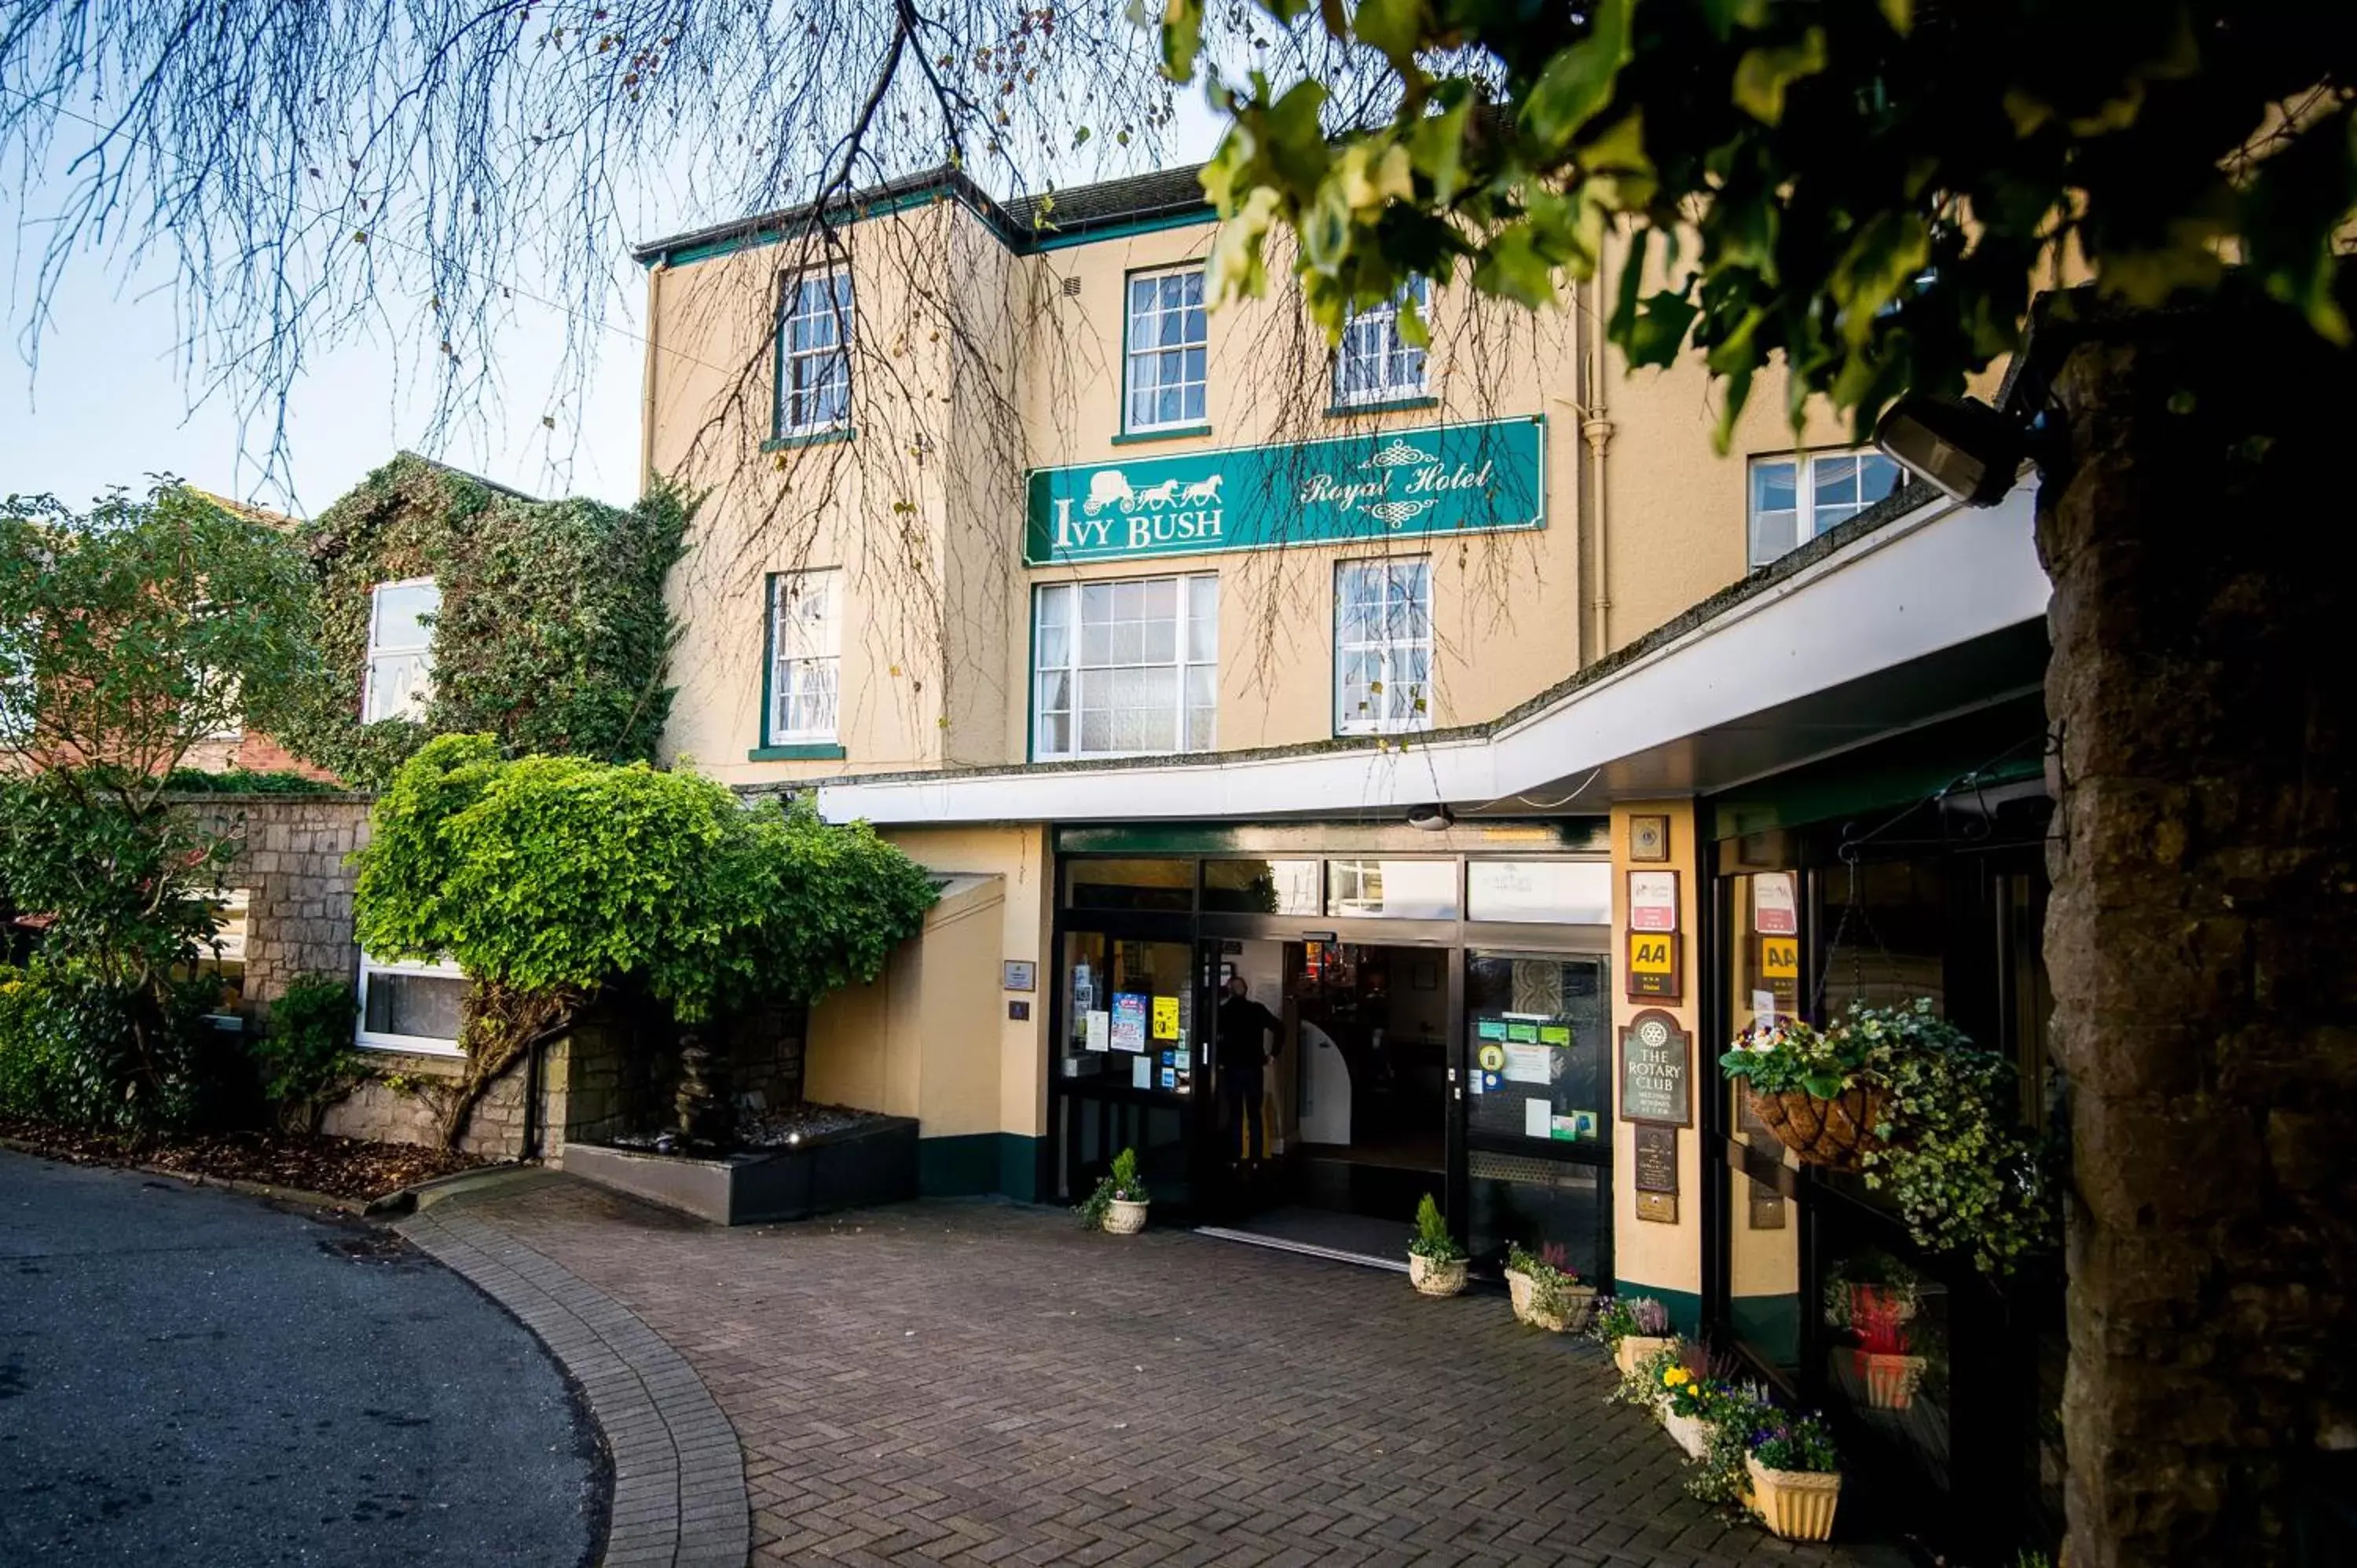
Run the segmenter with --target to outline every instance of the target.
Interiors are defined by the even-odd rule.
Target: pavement
[[[552,1357],[526,1329],[473,1286],[384,1229],[138,1173],[69,1166],[0,1151],[0,1563],[234,1566],[300,1564],[571,1568],[592,1561],[601,1535],[606,1481],[597,1434]]]
[[[1647,1415],[1604,1402],[1616,1379],[1598,1348],[1517,1326],[1501,1292],[1428,1301],[1396,1275],[1159,1229],[1131,1239],[1082,1232],[1061,1212],[978,1201],[914,1203],[789,1226],[723,1230],[565,1179],[468,1201],[462,1235],[436,1243],[494,1262],[550,1302],[602,1319],[577,1337],[622,1350],[640,1325],[683,1358],[694,1386],[679,1391],[673,1373],[608,1376],[716,1402],[740,1444],[752,1563],[1236,1565],[1242,1567],[1502,1563],[1663,1568],[1857,1562],[1840,1550],[1794,1546],[1684,1495],[1680,1455]]]

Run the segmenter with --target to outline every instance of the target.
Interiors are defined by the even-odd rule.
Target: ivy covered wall
[[[320,584],[317,635],[327,674],[276,736],[287,749],[362,789],[377,788],[434,733],[492,733],[509,754],[573,755],[616,763],[651,758],[673,695],[664,670],[674,630],[662,597],[665,576],[679,556],[692,508],[674,492],[660,489],[627,510],[581,498],[541,502],[404,452],[301,529],[298,537]],[[373,586],[387,581],[432,576],[442,601],[434,634],[433,702],[425,721],[361,722]]]

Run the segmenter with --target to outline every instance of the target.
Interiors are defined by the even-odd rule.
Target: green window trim
[[[817,739],[779,743],[771,739],[776,666],[777,603],[778,585],[782,578],[840,568],[806,568],[800,572],[770,572],[763,574],[761,600],[762,640],[760,708],[756,724],[760,743],[748,750],[748,761],[784,760],[840,759],[846,756],[839,741]],[[840,616],[840,606],[830,606],[831,614]]]
[[[831,428],[793,435],[773,436],[761,442],[759,449],[763,454],[851,440],[854,435],[853,426],[844,425]]]
[[[845,748],[839,744],[810,743],[756,746],[748,750],[747,758],[750,761],[843,760],[848,756]]]
[[[1110,444],[1118,446],[1187,438],[1199,438],[1211,435],[1214,428],[1208,424],[1189,426],[1163,428],[1117,434],[1110,438]]]
[[[1133,268],[1123,273],[1121,304],[1120,401],[1116,423],[1118,433],[1113,438],[1114,445],[1190,435],[1209,435],[1211,427],[1207,422],[1182,427],[1152,427],[1136,431],[1130,427],[1131,297],[1133,284],[1139,278],[1185,273],[1191,266],[1208,282],[1208,260],[1185,261]],[[1209,303],[1206,299],[1207,324],[1204,349],[1207,379],[1204,392],[1205,413],[1209,409],[1209,342],[1208,323]]]
[[[1326,417],[1337,418],[1359,415],[1435,409],[1441,403],[1437,395],[1428,395],[1361,403],[1334,403],[1326,409]]]

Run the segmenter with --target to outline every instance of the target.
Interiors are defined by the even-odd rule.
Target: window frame
[[[1130,436],[1209,432],[1209,308],[1202,294],[1207,278],[1207,263],[1197,261],[1132,270],[1123,274],[1123,326],[1120,432]],[[1204,319],[1200,342],[1158,343],[1151,348],[1140,348],[1135,341],[1138,317],[1134,297],[1137,285],[1176,276],[1195,279],[1199,302],[1191,309]],[[1205,360],[1202,381],[1190,383],[1182,377],[1177,383],[1180,392],[1180,414],[1173,420],[1141,422],[1134,418],[1137,359],[1142,355],[1164,356],[1174,353],[1182,356],[1190,349],[1200,349]],[[1196,389],[1200,405],[1189,415],[1186,403],[1186,390],[1190,384]],[[1155,389],[1157,396],[1168,385],[1157,379]],[[1178,309],[1182,316],[1191,308],[1182,303]],[[1157,317],[1168,314],[1157,308]]]
[[[379,961],[362,949],[360,955],[356,990],[358,1005],[355,1017],[353,1040],[355,1048],[464,1059],[467,1054],[456,1039],[373,1032],[367,1028],[369,986],[372,975],[386,974],[463,981],[468,977],[457,963],[447,961],[430,962]]]
[[[442,600],[436,579],[430,575],[382,581],[371,585],[370,618],[364,657],[361,717],[364,725],[401,718],[422,723],[432,700],[435,643],[439,626],[423,628],[423,640],[415,644],[388,645],[381,640],[382,598],[386,590],[422,586],[435,589],[435,607],[429,613],[438,617]],[[425,694],[423,703],[415,710],[371,717],[377,702],[377,663],[381,657],[405,656],[422,658]]]
[[[781,274],[773,329],[774,380],[771,435],[774,440],[790,441],[846,434],[851,430],[852,377],[851,354],[856,325],[856,295],[853,275],[846,266]],[[842,407],[838,415],[794,423],[789,421],[790,390],[799,386],[790,376],[793,366],[827,358],[841,360]],[[797,320],[833,320],[836,338],[832,344],[799,349],[789,346],[790,330]],[[801,307],[804,289],[815,285],[829,300],[826,311],[803,313]]]
[[[764,747],[839,745],[841,720],[842,567],[828,566],[771,572],[765,576],[763,693],[761,736]],[[834,666],[834,722],[826,730],[780,728],[780,699],[788,695],[780,679],[782,663],[827,664]],[[826,581],[826,651],[785,658],[780,648],[781,590],[788,582],[817,578]]]
[[[1434,625],[1432,556],[1426,555],[1366,557],[1335,562],[1332,582],[1331,709],[1334,734],[1337,737],[1419,733],[1433,728],[1437,678]],[[1424,635],[1420,639],[1395,640],[1389,638],[1357,643],[1345,643],[1345,575],[1373,568],[1384,575],[1380,617],[1388,626],[1392,572],[1402,564],[1420,570],[1423,578]],[[1384,716],[1355,721],[1345,713],[1344,664],[1349,653],[1374,651],[1380,654],[1383,695],[1390,693],[1394,657],[1420,649],[1426,658],[1421,713],[1412,707],[1404,722]]]
[[[1900,478],[1898,488],[1903,488],[1907,478],[1893,459],[1872,446],[1791,450],[1751,456],[1746,466],[1745,546],[1749,571],[1760,569],[1884,499],[1867,500],[1846,515],[1820,528],[1815,521],[1820,504],[1816,499],[1818,462],[1842,459],[1876,460],[1889,464]],[[1756,532],[1762,509],[1757,505],[1759,476],[1763,468],[1790,466],[1793,470],[1793,508],[1796,537],[1791,546],[1763,558],[1756,552]]]
[[[1430,280],[1415,274],[1384,304],[1348,312],[1333,358],[1329,405],[1338,412],[1349,412],[1430,399],[1429,350],[1406,344],[1399,336],[1397,319],[1398,307],[1408,295],[1415,295],[1419,312],[1429,318]],[[1374,340],[1373,360],[1383,373],[1375,385],[1355,393],[1345,391],[1345,367],[1355,359],[1368,358],[1365,349],[1353,355],[1353,336],[1366,328]],[[1395,355],[1402,360],[1413,359],[1413,381],[1392,381],[1387,373]]]
[[[1033,584],[1028,691],[1030,759],[1035,762],[1100,761],[1136,757],[1202,755],[1217,750],[1219,645],[1219,576],[1217,573],[1159,573],[1140,576]],[[1094,665],[1100,680],[1122,669],[1172,669],[1175,748],[1085,750],[1082,746],[1083,693],[1091,667],[1083,663],[1081,608],[1087,589],[1146,585],[1160,582],[1171,582],[1176,591],[1173,656],[1171,662]],[[1065,663],[1051,667],[1042,663],[1041,614],[1051,595],[1069,595]],[[1212,694],[1207,732],[1200,746],[1188,745],[1191,704],[1189,700],[1190,671],[1208,671]],[[1207,660],[1189,657],[1189,638],[1200,597],[1208,597],[1211,656]],[[1069,677],[1069,707],[1049,709],[1044,705],[1045,676],[1060,673]],[[1060,752],[1045,749],[1046,719],[1060,714],[1067,717],[1070,746]]]

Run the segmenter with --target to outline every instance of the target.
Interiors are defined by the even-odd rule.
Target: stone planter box
[[[563,1148],[562,1167],[566,1173],[608,1188],[726,1226],[798,1219],[818,1214],[913,1198],[918,1191],[918,1122],[908,1118],[880,1118],[856,1126],[814,1135],[791,1147],[752,1150],[716,1160],[568,1142]]]

